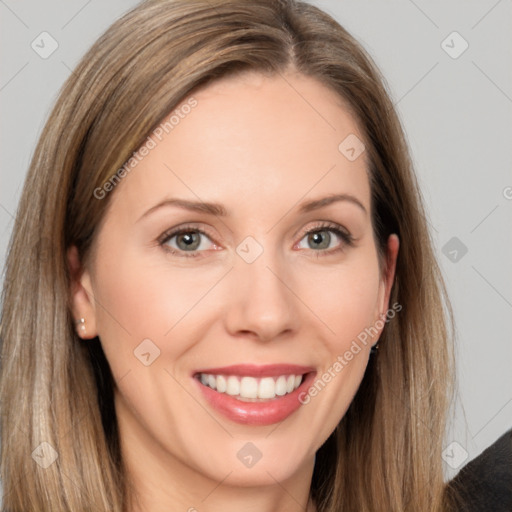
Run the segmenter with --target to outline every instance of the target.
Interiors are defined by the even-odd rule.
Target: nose
[[[235,337],[249,337],[264,342],[275,340],[280,337],[288,336],[298,329],[300,321],[300,302],[294,293],[294,286],[293,273],[270,250],[265,250],[256,260],[251,263],[246,262],[243,258],[237,258],[233,269],[230,273],[227,291],[228,297],[226,302],[225,327],[230,334]]]

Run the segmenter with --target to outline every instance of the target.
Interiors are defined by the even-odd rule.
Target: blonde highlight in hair
[[[219,78],[250,70],[272,75],[291,69],[315,79],[339,94],[359,122],[368,152],[374,229],[382,271],[386,271],[386,240],[391,233],[399,234],[400,248],[390,304],[399,303],[403,309],[383,328],[378,355],[372,357],[358,392],[340,424],[317,453],[311,491],[319,512],[350,511],[446,511],[441,454],[447,414],[453,390],[453,316],[428,230],[426,214],[401,125],[377,67],[353,37],[326,13],[304,2],[263,0],[149,0],[142,3],[113,24],[87,53],[65,83],[36,148],[20,200],[6,266],[1,327],[2,355],[0,389],[2,403],[0,471],[4,490],[3,511],[62,512],[72,510],[125,511],[129,505],[113,404],[113,379],[98,340],[85,343],[77,337],[70,311],[70,277],[65,253],[74,244],[83,262],[89,261],[93,240],[115,190],[100,201],[93,192],[111,179],[165,117],[191,93]],[[48,443],[58,455],[54,463],[43,469],[30,455],[42,443]]]

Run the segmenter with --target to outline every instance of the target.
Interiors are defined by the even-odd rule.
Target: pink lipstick
[[[194,372],[193,377],[203,395],[210,406],[231,420],[241,424],[262,425],[268,425],[282,421],[295,412],[302,405],[298,398],[301,392],[307,390],[315,377],[316,371],[313,367],[285,364],[261,365],[242,365],[202,369]]]

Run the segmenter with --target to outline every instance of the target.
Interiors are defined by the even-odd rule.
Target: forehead
[[[328,193],[355,193],[369,209],[369,189],[365,151],[356,159],[347,158],[345,141],[363,140],[363,136],[355,119],[339,95],[316,80],[296,73],[268,76],[251,71],[240,75],[223,78],[197,90],[166,116],[157,131],[150,135],[155,146],[144,156],[116,190],[116,201],[128,201],[134,209],[148,207],[167,194],[193,200],[202,200],[230,204],[242,211],[246,207],[260,209],[279,204],[291,206],[302,199]]]

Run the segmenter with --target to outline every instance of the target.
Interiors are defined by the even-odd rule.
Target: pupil
[[[186,233],[181,235],[181,240],[185,242],[186,247],[190,248],[194,243],[197,243],[197,235],[191,232],[190,233]]]
[[[314,241],[318,244],[317,247],[321,246],[323,241],[328,240],[328,238],[321,235],[321,232],[317,232],[312,235]],[[326,246],[324,242],[323,245],[324,246],[326,247],[328,246],[328,242]]]

